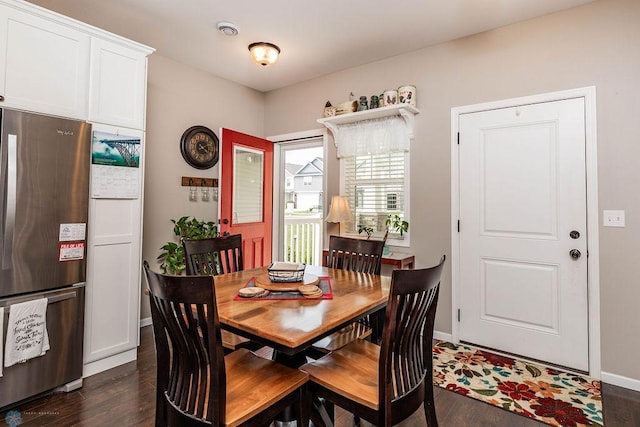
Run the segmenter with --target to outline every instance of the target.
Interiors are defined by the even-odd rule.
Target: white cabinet
[[[126,199],[108,198],[91,198],[89,205],[89,223],[87,239],[87,283],[85,297],[84,377],[93,374],[136,359],[136,350],[138,343],[140,286],[141,274],[141,230],[142,200],[140,196]],[[141,151],[143,146],[143,132],[139,130],[127,129],[98,124],[93,124],[93,132],[102,132],[123,137],[127,140],[139,138]],[[141,183],[143,175],[143,151],[140,155],[141,162],[138,168],[125,168],[134,171],[135,176],[128,176],[127,180],[136,180]],[[92,186],[96,177],[92,169]]]
[[[0,89],[0,93],[5,99],[0,105],[13,108],[44,113],[71,118],[87,119],[90,35],[76,29],[24,11],[0,4]]]
[[[91,71],[89,121],[127,127],[135,129],[144,129],[146,90],[147,53],[128,48],[112,42],[94,37],[91,42]]]

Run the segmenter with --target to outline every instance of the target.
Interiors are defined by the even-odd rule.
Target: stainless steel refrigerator
[[[48,298],[46,320],[50,349],[43,355],[3,369],[3,375],[0,379],[0,408],[5,408],[17,402],[64,385],[71,388],[81,385],[83,358],[84,294],[86,263],[86,232],[88,213],[90,153],[91,147],[91,124],[82,122],[0,108],[0,202],[2,206],[0,221],[0,307],[4,307],[4,327],[2,339],[6,339],[10,305],[44,297]]]

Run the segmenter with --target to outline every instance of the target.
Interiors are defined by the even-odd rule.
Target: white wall
[[[640,349],[640,318],[638,314],[640,263],[640,225],[637,219],[640,214],[640,203],[635,186],[640,180],[640,129],[638,117],[640,109],[640,0],[601,0],[582,7],[558,13],[333,74],[268,93],[266,99],[266,135],[274,135],[317,128],[317,120],[327,99],[334,104],[347,100],[350,91],[357,96],[378,94],[385,89],[411,83],[417,87],[417,105],[421,112],[416,118],[415,140],[411,144],[411,240],[418,267],[426,267],[437,262],[442,253],[450,254],[450,140],[450,112],[452,107],[593,85],[597,87],[599,209],[626,209],[627,227],[622,229],[600,228],[600,261],[602,370],[640,381],[640,365],[636,362]],[[451,285],[450,266],[444,274],[435,329],[451,333]],[[337,191],[337,160],[326,158],[329,196]]]

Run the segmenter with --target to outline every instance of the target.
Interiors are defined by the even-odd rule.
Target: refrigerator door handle
[[[6,205],[6,209],[4,213],[3,236],[2,265],[2,270],[8,270],[12,268],[12,258],[13,240],[15,221],[17,184],[17,135],[8,134],[7,143],[6,185],[5,189]]]
[[[47,301],[48,305],[61,302],[69,299],[76,298],[78,295],[77,289],[69,292],[61,294],[56,295],[52,297],[49,297]],[[38,295],[24,301],[21,299],[17,300],[20,302],[28,301],[32,299],[34,300],[46,297],[46,295]],[[4,309],[4,313],[10,313],[12,304],[7,303]]]

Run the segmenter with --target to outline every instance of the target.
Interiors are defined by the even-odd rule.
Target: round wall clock
[[[212,167],[218,162],[219,156],[219,140],[215,133],[208,128],[203,126],[192,126],[184,132],[180,140],[180,148],[182,156],[189,165],[199,169],[207,169]]]

